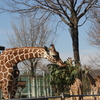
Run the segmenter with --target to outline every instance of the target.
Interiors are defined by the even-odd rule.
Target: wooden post
[[[61,100],[65,100],[64,93],[61,93],[60,97],[61,95]]]

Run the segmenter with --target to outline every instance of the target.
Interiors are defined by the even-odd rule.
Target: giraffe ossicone
[[[4,98],[5,99],[14,98],[15,92],[16,94],[17,84],[17,78],[19,74],[20,73],[18,73],[14,70],[14,66],[18,63],[24,60],[34,58],[43,58],[47,59],[53,63],[54,63],[60,66],[61,67],[66,66],[66,63],[65,65],[61,59],[60,60],[59,54],[56,50],[53,44],[52,43],[51,48],[45,47],[47,46],[43,47],[23,47],[15,48],[7,49],[2,52],[2,54],[0,54],[0,80],[2,91]]]

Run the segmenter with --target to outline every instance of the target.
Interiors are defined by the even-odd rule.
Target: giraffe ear
[[[50,48],[52,51],[56,51],[54,44],[49,45],[52,47]]]
[[[49,50],[45,45],[44,48],[47,53],[48,54],[49,54]]]

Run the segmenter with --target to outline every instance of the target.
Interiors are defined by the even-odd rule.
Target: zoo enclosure
[[[49,75],[48,71],[36,70],[36,73],[34,77],[32,77],[30,71],[20,70],[21,74],[19,77],[18,81],[21,82],[26,82],[26,83],[25,87],[23,87],[19,86],[18,89],[17,93],[16,94],[16,98],[20,97],[25,98],[39,97],[43,97],[52,96],[54,95],[54,93],[50,84],[49,83],[50,79],[47,79],[48,74]]]
[[[31,71],[24,70],[20,70],[21,74],[19,78],[19,81],[26,82],[26,86],[22,89],[23,88],[19,87],[17,92],[16,97],[18,97],[20,93],[20,97],[21,97],[25,98],[24,97],[28,98],[41,97],[54,96],[58,95],[57,92],[56,87],[52,87],[50,84],[50,78],[47,78],[48,75],[49,77],[49,71],[47,70],[36,70],[35,75],[33,78],[30,72]],[[89,94],[90,90],[89,87],[89,83],[88,85],[88,88],[85,87],[83,88],[86,88],[84,94]],[[69,90],[65,89],[67,90],[63,93],[65,94],[69,94]],[[86,82],[85,83],[86,85]]]

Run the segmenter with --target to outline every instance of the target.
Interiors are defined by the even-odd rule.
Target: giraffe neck
[[[10,61],[14,64],[27,59],[36,58],[47,58],[45,57],[46,53],[44,49],[45,48],[39,47],[23,47],[21,48],[17,48],[9,49],[5,50],[2,54],[4,56],[4,60],[6,57],[6,62],[10,62]]]
[[[92,85],[96,86],[94,78],[88,73],[87,74],[87,75],[91,83],[91,85]]]

